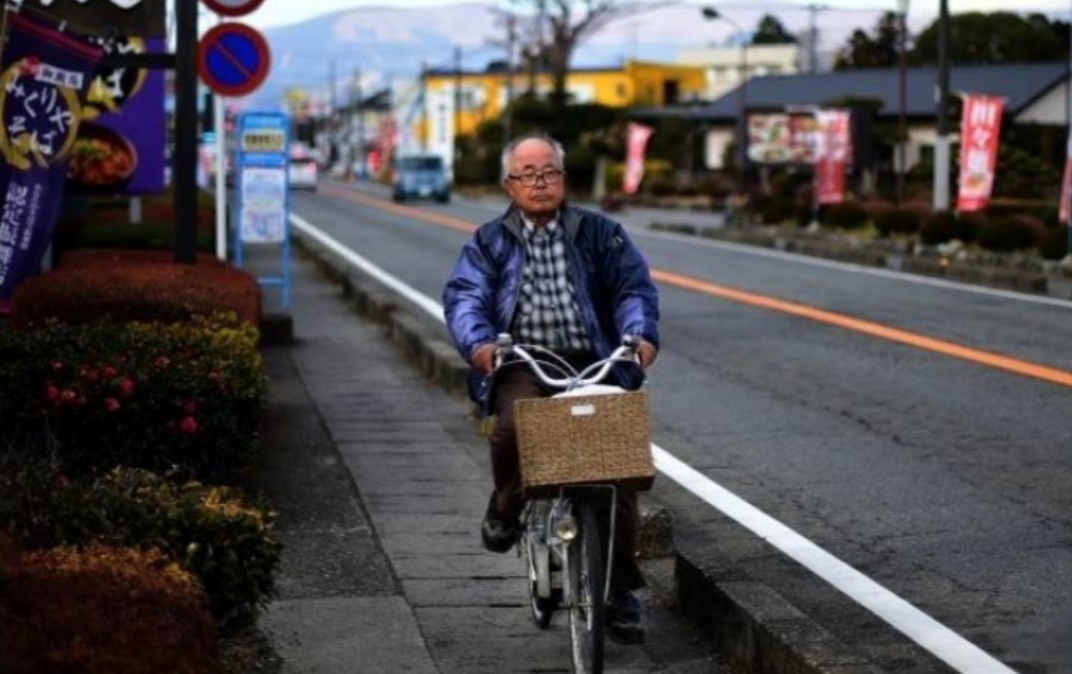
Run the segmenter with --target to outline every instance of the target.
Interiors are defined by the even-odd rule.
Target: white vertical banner
[[[642,180],[644,172],[644,162],[646,146],[655,129],[636,123],[629,123],[627,134],[627,150],[625,168],[623,176],[623,193],[632,194],[636,192]]]
[[[428,151],[442,157],[445,166],[452,167],[454,159],[454,137],[455,99],[452,87],[428,92],[426,96],[426,118],[428,122]]]

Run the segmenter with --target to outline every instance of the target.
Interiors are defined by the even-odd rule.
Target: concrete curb
[[[674,556],[675,598],[680,611],[700,628],[715,637],[722,654],[733,666],[758,674],[878,674],[882,672],[764,584],[751,580],[744,572],[675,549],[670,518],[664,508],[645,505],[642,500],[639,556],[649,558]],[[294,230],[294,248],[314,259],[324,274],[339,285],[353,303],[355,311],[383,325],[385,334],[437,385],[457,395],[466,395],[468,366],[432,323],[404,312],[379,285],[353,269],[340,257]]]
[[[852,246],[814,238],[794,237],[749,229],[723,228],[702,228],[691,225],[653,224],[651,229],[797,253],[804,255],[886,269],[1029,293],[1054,296],[1064,299],[1072,298],[1068,283],[1041,272],[968,263],[949,258],[923,257],[864,246]]]

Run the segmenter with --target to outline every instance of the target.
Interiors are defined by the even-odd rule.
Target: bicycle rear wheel
[[[577,674],[601,674],[603,670],[604,624],[604,574],[601,549],[594,505],[583,501],[574,506],[579,530],[569,549],[569,577],[571,602],[569,608],[569,621],[572,651],[573,671]]]
[[[547,628],[550,624],[555,606],[554,594],[550,597],[539,597],[538,587],[541,575],[546,573],[548,583],[550,574],[548,554],[546,548],[538,545],[527,533],[524,539],[524,549],[528,579],[528,589],[531,613],[536,626],[541,629]]]

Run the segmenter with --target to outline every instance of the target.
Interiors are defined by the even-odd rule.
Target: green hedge
[[[269,529],[274,516],[263,503],[251,503],[237,490],[191,482],[179,484],[140,470],[114,470],[99,478],[68,479],[54,470],[42,469],[40,461],[28,468],[7,467],[0,481],[8,502],[0,510],[0,526],[24,546],[35,549],[96,543],[110,546],[157,549],[200,580],[217,619],[248,618],[269,600],[274,591],[273,575],[279,565],[282,546]]]
[[[257,347],[257,329],[239,322],[231,315],[174,324],[96,322],[73,327],[51,322],[32,332],[0,331],[0,420],[9,436],[17,433],[53,443],[62,459],[74,468],[107,468],[124,465],[171,471],[178,465],[202,476],[225,476],[242,465],[252,453],[267,395],[267,375]]]

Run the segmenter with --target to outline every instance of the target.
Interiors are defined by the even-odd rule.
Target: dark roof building
[[[759,111],[783,110],[791,106],[818,105],[847,97],[880,99],[883,103],[879,117],[898,116],[900,109],[900,71],[894,68],[841,71],[819,74],[804,74],[755,77],[745,82],[747,109]],[[1042,104],[1048,109],[1039,119],[1024,120],[1045,123],[1067,123],[1069,63],[1055,63],[963,66],[952,67],[950,73],[951,93],[975,93],[1005,97],[1008,116],[1018,118]],[[711,103],[659,108],[639,108],[632,110],[633,117],[684,117],[699,121],[730,123],[737,118],[740,104],[740,86]],[[917,119],[934,118],[936,113],[937,67],[919,67],[906,69],[906,116]]]

